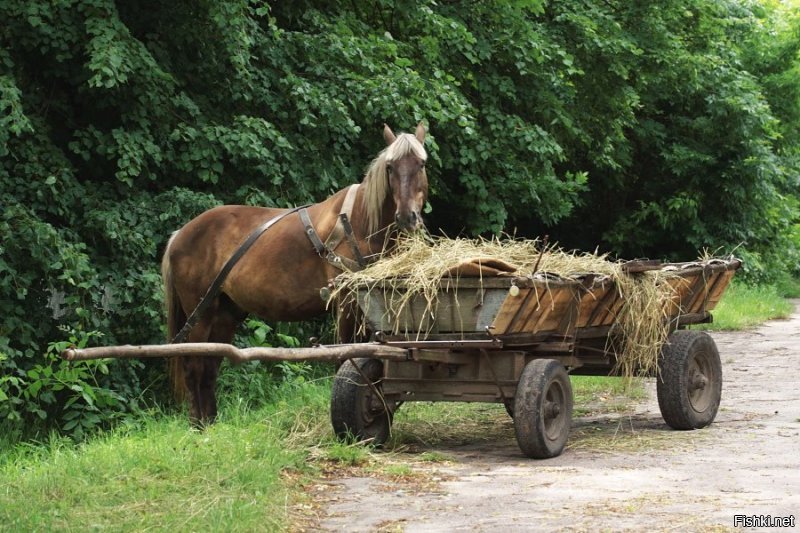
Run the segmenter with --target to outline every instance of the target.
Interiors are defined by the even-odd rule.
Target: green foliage
[[[248,411],[259,408],[275,400],[281,394],[285,394],[287,390],[298,390],[312,381],[334,373],[330,364],[313,364],[301,361],[262,362],[254,361],[233,365],[225,361],[222,366],[218,384],[218,389],[223,400],[223,406],[227,407],[231,404]],[[251,318],[246,320],[242,329],[235,342],[241,346],[278,347],[296,348],[302,344],[299,337],[303,335],[306,327],[313,324],[294,324],[280,323],[275,328],[257,319]]]
[[[41,432],[50,429],[57,429],[77,440],[81,440],[87,434],[115,422],[132,421],[139,408],[136,396],[123,394],[108,387],[112,377],[108,362],[103,360],[84,361],[72,363],[62,360],[58,354],[69,346],[85,348],[91,338],[103,336],[96,332],[65,331],[69,340],[50,344],[42,361],[35,362],[28,368],[19,366],[5,354],[0,354],[0,362],[7,372],[0,376],[0,418],[5,419],[8,427],[19,428],[21,422],[32,419],[39,420],[37,429]],[[123,392],[135,392],[129,389]],[[143,364],[134,363],[137,367]],[[132,372],[130,377],[136,378]]]
[[[752,285],[741,282],[734,282],[729,288],[717,307],[712,313],[715,321],[711,324],[699,326],[698,329],[717,330],[741,330],[754,327],[770,319],[788,318],[794,310],[794,305],[780,294],[777,287],[773,285]]]
[[[382,123],[406,130],[424,118],[430,127],[431,228],[443,227],[449,234],[513,232],[525,237],[547,233],[567,247],[606,250],[623,257],[643,256],[688,259],[704,248],[741,253],[749,280],[770,281],[800,265],[797,189],[800,164],[800,88],[797,84],[800,16],[782,3],[741,0],[632,2],[611,1],[419,2],[312,1],[292,2],[145,2],[10,0],[0,3],[0,265],[0,371],[27,384],[29,371],[48,366],[48,347],[74,332],[103,332],[102,343],[153,343],[163,339],[158,261],[170,233],[201,212],[222,202],[285,206],[317,200],[359,179],[366,164],[382,146]],[[86,365],[81,381],[119,396],[83,420],[93,428],[124,414],[133,400],[151,403],[163,388],[163,362],[112,361],[107,374]],[[5,379],[0,413],[22,428],[64,427],[64,395],[44,409]],[[275,333],[305,339],[328,327],[317,323],[292,331],[249,329],[256,343],[288,342]],[[293,382],[314,374],[301,366],[277,365],[263,373]],[[247,386],[263,393],[260,376]]]

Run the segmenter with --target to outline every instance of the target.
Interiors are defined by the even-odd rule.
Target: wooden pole
[[[271,361],[310,361],[315,360],[342,361],[353,358],[373,358],[402,361],[410,359],[408,349],[389,346],[378,343],[362,343],[301,348],[259,347],[239,349],[229,344],[217,343],[180,343],[159,345],[129,345],[86,348],[82,349],[70,348],[63,351],[60,356],[65,360],[73,361],[108,358],[146,358],[190,356],[195,357],[227,357],[231,362],[238,363],[254,360]]]

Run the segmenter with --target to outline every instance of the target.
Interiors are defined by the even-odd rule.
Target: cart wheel
[[[659,375],[657,379],[657,396],[662,417],[672,429],[685,430],[702,428],[712,423],[717,413],[721,398],[722,380],[722,373],[720,357],[714,340],[705,332],[685,330],[680,330],[672,333],[662,348],[659,363]]]
[[[534,359],[526,365],[519,379],[514,402],[514,424],[517,441],[521,450],[526,456],[539,459],[555,457],[562,453],[570,431],[573,400],[570,380],[565,368],[559,361],[550,359]]]
[[[368,441],[378,447],[388,439],[394,410],[393,404],[386,402],[380,393],[383,374],[383,364],[380,360],[361,358],[346,361],[338,370],[333,383],[331,402],[331,420],[336,436],[343,440],[352,439],[359,441]],[[364,380],[365,375],[373,383],[372,387]],[[360,373],[356,367],[362,369]]]

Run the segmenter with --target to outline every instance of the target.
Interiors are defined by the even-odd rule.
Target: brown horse
[[[319,292],[339,271],[314,248],[298,213],[291,213],[264,232],[230,272],[217,296],[188,335],[187,342],[231,342],[237,325],[250,313],[270,321],[296,321],[312,318],[325,312],[326,306]],[[394,229],[413,231],[422,226],[421,211],[427,199],[428,184],[425,170],[424,127],[420,122],[414,134],[395,135],[388,126],[383,127],[387,146],[372,162],[358,188],[349,218],[355,240],[343,239],[333,252],[340,257],[356,259],[355,247],[364,258],[382,251]],[[174,234],[167,245],[162,263],[162,275],[165,289],[169,340],[173,339],[206,293],[218,273],[252,231],[266,221],[281,215],[288,210],[245,206],[222,206],[202,213]],[[215,389],[221,358],[182,357],[173,359],[171,368],[177,394],[189,397],[191,421],[196,425],[212,422],[217,413]],[[348,195],[349,187],[321,202],[308,207],[307,215],[322,242],[334,230]]]

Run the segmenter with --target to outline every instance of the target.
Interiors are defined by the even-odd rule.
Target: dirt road
[[[520,454],[510,429],[492,442],[465,446],[440,446],[427,450],[450,460],[430,463],[412,462],[411,470],[421,475],[427,483],[407,483],[371,477],[334,478],[326,488],[319,528],[336,531],[516,531],[571,530],[722,531],[734,528],[734,515],[785,517],[795,516],[795,530],[800,527],[800,318],[797,308],[790,320],[773,321],[751,332],[713,333],[722,358],[724,383],[721,409],[714,424],[703,430],[682,433],[669,430],[660,417],[653,383],[648,383],[648,399],[624,413],[596,418],[576,417],[567,450],[559,457],[544,461],[527,460]]]

